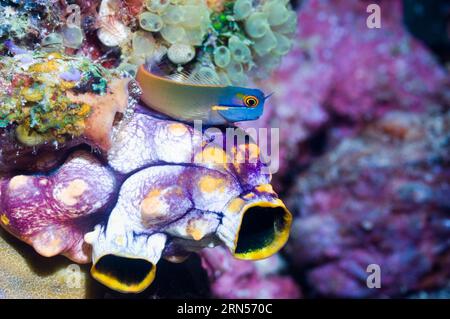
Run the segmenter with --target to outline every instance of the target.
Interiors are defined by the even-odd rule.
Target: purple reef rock
[[[321,296],[336,297],[368,297],[401,296],[413,291],[438,288],[446,285],[450,274],[450,239],[449,216],[450,168],[449,164],[450,114],[440,112],[428,115],[422,115],[397,111],[388,113],[379,120],[365,129],[359,136],[344,140],[297,178],[295,187],[290,192],[288,202],[297,214],[293,225],[292,236],[286,251],[298,269],[302,270],[313,293]],[[369,289],[366,281],[371,272],[368,266],[374,264],[381,269],[381,285],[379,289]]]
[[[302,144],[306,143],[319,131],[335,125],[339,120],[357,124],[363,124],[378,118],[390,110],[401,110],[412,112],[421,112],[431,107],[442,104],[443,100],[448,100],[449,77],[447,72],[421,43],[410,35],[403,24],[402,5],[401,0],[387,0],[377,1],[382,11],[382,29],[368,29],[366,22],[368,15],[366,9],[370,2],[358,0],[308,0],[303,2],[298,11],[298,33],[294,48],[283,60],[281,67],[276,71],[271,78],[261,83],[267,92],[275,93],[268,101],[268,105],[262,119],[257,122],[242,123],[246,127],[278,127],[280,131],[280,166],[282,174],[291,168],[290,163],[307,164],[311,162],[310,151],[303,148]]]
[[[275,255],[267,259],[253,262],[235,259],[227,250],[221,247],[211,249],[205,249],[201,253],[203,267],[207,270],[211,285],[211,290],[214,296],[218,298],[245,299],[296,299],[301,297],[301,293],[300,289],[291,277],[279,275],[285,266],[283,261],[279,255]]]

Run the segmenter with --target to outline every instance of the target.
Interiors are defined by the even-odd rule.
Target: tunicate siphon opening
[[[91,272],[94,278],[109,288],[124,293],[138,293],[144,290],[152,283],[155,276],[156,266],[147,260],[136,258],[129,258],[110,254],[102,257],[93,265]]]
[[[253,206],[247,209],[243,217],[238,235],[234,254],[236,258],[250,260],[267,258],[275,253],[284,246],[288,238],[292,219],[290,212],[285,208],[281,206],[267,206],[263,205]]]

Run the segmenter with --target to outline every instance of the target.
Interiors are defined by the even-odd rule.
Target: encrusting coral
[[[127,110],[129,101],[128,86],[130,79],[122,77],[118,72],[106,69],[94,64],[88,59],[81,57],[73,57],[59,53],[31,52],[19,48],[10,42],[8,46],[15,55],[11,57],[1,56],[0,61],[1,86],[0,91],[0,126],[3,162],[11,154],[10,159],[24,157],[17,155],[30,148],[35,152],[42,148],[51,148],[58,149],[63,148],[65,144],[86,142],[92,146],[106,151],[111,145],[111,133],[117,113],[124,115]],[[9,163],[13,165],[16,161]]]

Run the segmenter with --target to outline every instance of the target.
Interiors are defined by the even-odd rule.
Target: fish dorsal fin
[[[215,86],[224,87],[225,85],[221,82],[219,78],[203,73],[191,73],[184,70],[165,77],[176,82],[201,86]]]
[[[177,72],[173,74],[168,76],[167,78],[174,81],[182,83],[190,83],[190,75],[189,73],[185,71],[180,71],[182,72]]]
[[[189,76],[189,82],[196,85],[201,85],[214,86],[225,87],[224,83],[222,83],[217,75],[209,74],[206,72],[196,72]]]
[[[166,54],[152,58],[153,59],[147,63],[149,71],[156,75],[176,82],[201,86],[212,86],[225,87],[226,85],[221,82],[218,76],[211,73],[195,71],[191,72],[184,69],[180,71],[176,70],[174,72],[174,67],[171,63]]]

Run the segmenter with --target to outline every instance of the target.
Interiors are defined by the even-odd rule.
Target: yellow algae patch
[[[49,73],[57,71],[59,67],[59,65],[57,61],[52,59],[48,61],[40,63],[37,63],[31,66],[30,65],[29,72]]]
[[[9,189],[12,190],[16,190],[20,188],[26,184],[29,178],[28,176],[23,175],[19,175],[12,178],[9,183]]]
[[[10,221],[8,217],[7,218],[6,214],[2,214],[0,218],[0,220],[3,224],[7,226],[8,224],[9,226]]]
[[[21,95],[29,102],[38,102],[42,100],[44,96],[43,92],[37,89],[28,88],[24,88],[23,90],[22,88]]]
[[[224,192],[226,184],[226,181],[223,179],[210,176],[204,176],[202,177],[201,177],[198,183],[201,192],[206,193],[211,193],[216,191],[220,192]]]
[[[171,134],[178,137],[185,135],[188,131],[187,127],[184,125],[180,123],[173,123],[168,126],[168,129]]]
[[[78,198],[88,189],[88,185],[84,180],[80,179],[76,179],[72,181],[63,189],[61,191],[57,196],[58,200],[59,200],[65,204],[65,205],[72,206],[78,203]]]
[[[120,246],[124,246],[125,244],[125,240],[124,236],[120,235],[121,236],[117,236],[115,239],[115,243]]]
[[[234,153],[235,151],[235,163],[257,163],[257,161],[260,155],[260,150],[257,144],[246,144],[244,145],[239,145],[237,149],[233,148]]]
[[[65,81],[61,81],[60,83],[60,87],[64,90],[66,90],[74,88],[76,86],[76,82]]]
[[[265,193],[274,193],[274,191],[272,185],[268,184],[262,184],[264,185],[260,185],[256,187],[256,189],[258,192]]]
[[[196,155],[195,161],[196,163],[213,164],[223,164],[227,163],[227,156],[223,149],[216,147],[206,147],[201,153]]]
[[[245,201],[240,198],[234,198],[236,199],[232,200],[228,206],[227,212],[228,211],[231,213],[239,213],[244,205],[245,205]]]
[[[141,215],[143,220],[147,220],[160,217],[166,214],[165,206],[166,207],[165,203],[161,199],[161,190],[152,190],[144,199],[141,204]]]
[[[188,223],[186,231],[188,235],[192,237],[195,241],[198,241],[202,239],[206,234],[208,225],[205,221],[197,219],[193,219],[188,222]]]
[[[90,111],[91,113],[91,106],[85,103],[83,104],[82,105],[80,109],[77,113],[79,116],[84,116],[82,117],[89,115]]]
[[[61,53],[57,52],[50,52],[47,56],[47,57],[49,60],[56,59],[63,59],[63,55]]]
[[[247,199],[251,199],[255,197],[255,194],[253,193],[249,193],[244,196],[243,197],[243,198],[249,200]]]

